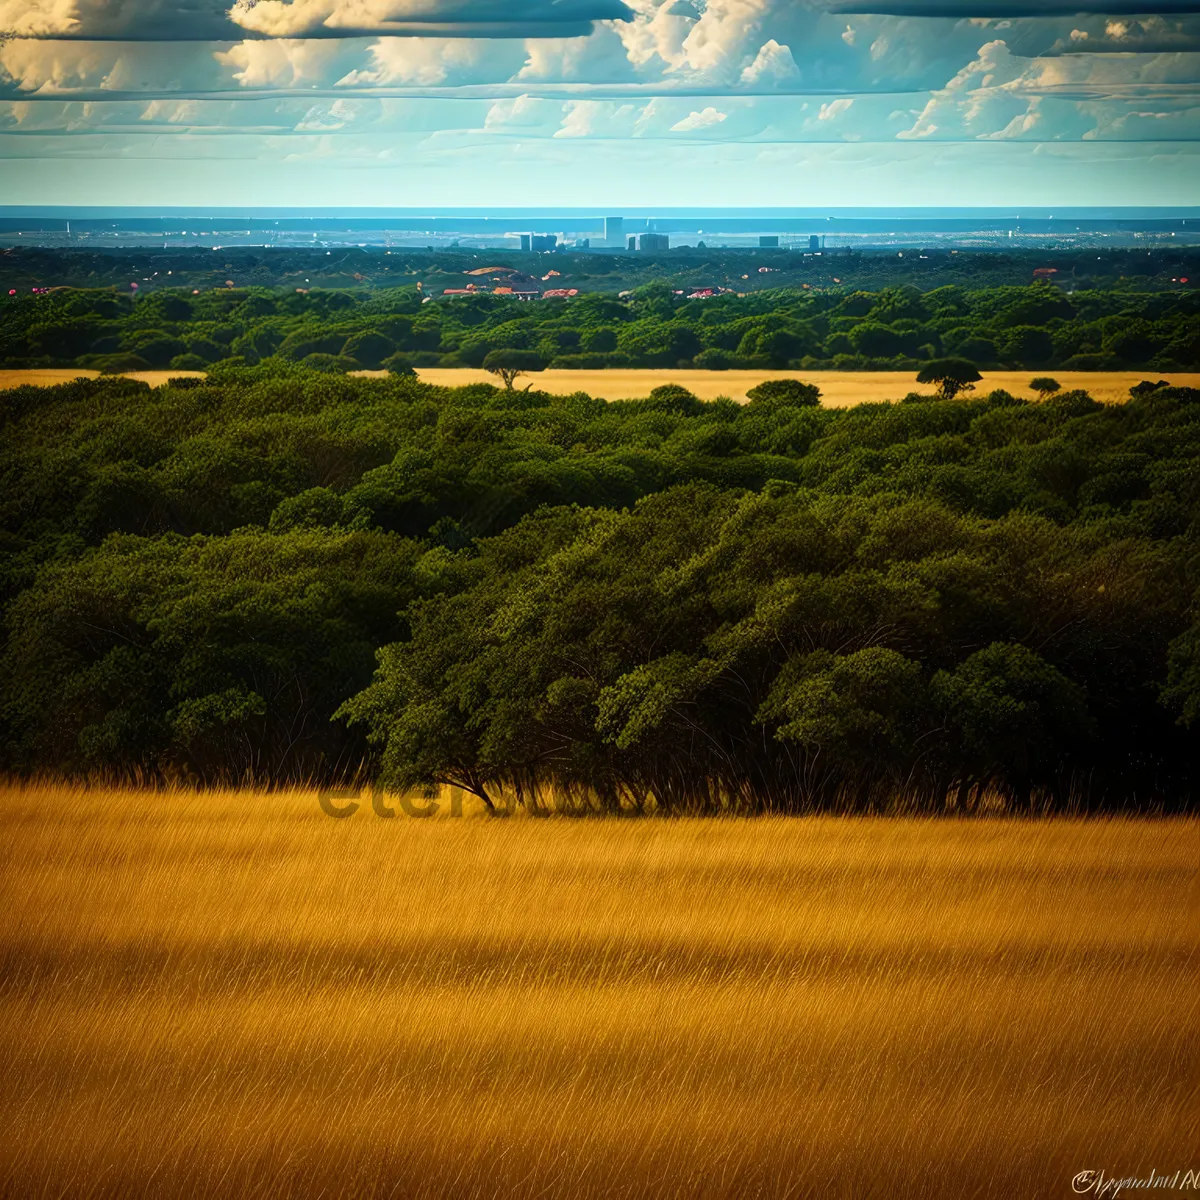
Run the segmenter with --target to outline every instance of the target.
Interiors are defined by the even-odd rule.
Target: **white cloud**
[[[709,0],[701,19],[692,24],[682,47],[685,66],[692,72],[700,73],[713,82],[733,82],[751,59],[750,48],[758,43],[758,34],[772,4],[772,0]]]
[[[637,74],[615,25],[605,24],[600,26],[587,38],[547,38],[529,39],[524,42],[525,61],[515,78],[519,81],[621,82],[636,80]]]
[[[562,105],[524,93],[516,98],[496,100],[489,107],[483,128],[484,133],[529,132],[543,128],[547,133],[561,126]]]
[[[630,137],[635,126],[647,106],[616,102],[583,100],[566,102],[563,107],[564,117],[562,125],[552,136],[559,138],[599,137]]]
[[[152,46],[144,43],[126,43],[21,39],[0,43],[0,88],[47,95],[58,93],[105,92],[201,91],[222,85],[222,73],[206,49],[199,53],[193,45],[178,43]]]
[[[310,86],[328,81],[330,67],[343,51],[337,42],[297,39],[243,41],[224,51],[217,51],[214,56],[217,61],[231,70],[233,79],[243,87],[249,88]]]
[[[628,61],[637,70],[666,69],[679,66],[686,60],[682,46],[697,22],[671,12],[673,5],[647,0],[629,0],[636,14],[632,21],[618,23],[610,27],[623,44]]]
[[[75,32],[80,24],[76,0],[0,0],[0,29],[16,37],[34,37]]]
[[[789,47],[771,39],[763,44],[753,62],[741,72],[740,84],[752,87],[775,87],[799,84],[801,74]]]
[[[352,70],[338,81],[338,86],[357,87],[374,85],[425,87],[476,81],[482,75],[486,80],[488,73],[479,70],[488,60],[491,48],[487,40],[455,38],[406,38],[388,37],[377,41],[369,48],[370,68]]]
[[[1032,131],[1039,123],[1041,119],[1039,108],[1040,100],[1035,97],[1030,102],[1026,111],[1013,117],[1009,123],[1001,129],[988,133],[983,133],[979,135],[981,139],[990,140],[1004,140],[1018,138]]]
[[[710,106],[700,111],[694,111],[687,117],[679,121],[670,127],[671,132],[691,132],[711,127],[721,123],[727,119],[727,115]]]
[[[849,110],[854,103],[853,98],[847,98],[843,97],[821,105],[817,119],[821,121],[833,120]]]

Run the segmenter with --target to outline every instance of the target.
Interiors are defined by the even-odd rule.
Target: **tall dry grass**
[[[717,371],[689,368],[610,368],[591,370],[551,369],[520,380],[518,387],[528,384],[551,393],[568,394],[579,391],[608,400],[647,396],[654,387],[671,382],[682,384],[704,401],[725,395],[741,403],[749,389],[769,378],[799,378],[820,386],[823,406],[836,409],[858,404],[898,400],[912,392],[934,395],[936,387],[915,383],[916,371],[754,370]],[[1138,371],[1096,372],[1053,372],[1065,390],[1082,389],[1104,403],[1121,403],[1129,398],[1129,388],[1144,379],[1165,379],[1177,387],[1200,387],[1200,372],[1160,374],[1148,368]],[[0,370],[0,390],[26,385],[53,386],[79,377],[98,378],[99,371],[79,368],[33,368]],[[1020,371],[985,371],[974,396],[1000,388],[1027,399],[1036,398],[1028,383],[1039,371],[1032,369]],[[417,373],[424,382],[453,387],[482,382],[497,384],[497,378],[478,368],[419,368]],[[201,377],[204,372],[163,370],[132,372],[128,375],[158,388],[170,378],[181,376]],[[354,375],[384,377],[388,372],[363,370]]]
[[[1083,1168],[1122,1174],[1200,1166],[1200,890],[1200,824],[1194,821],[616,820],[376,819],[367,808],[340,822],[321,815],[314,793],[160,793],[42,786],[1,793],[0,1189],[18,1196],[1066,1196]]]

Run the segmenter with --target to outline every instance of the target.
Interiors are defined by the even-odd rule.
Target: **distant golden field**
[[[1,790],[0,1193],[16,1196],[1066,1197],[1083,1169],[1119,1176],[1200,1167],[1200,821],[637,820],[376,818],[368,805],[345,821],[323,816],[313,792],[141,792],[42,786]]]
[[[646,396],[653,387],[670,382],[681,384],[706,401],[723,395],[742,402],[748,390],[768,378],[799,378],[819,386],[825,407],[846,407],[861,403],[898,400],[911,392],[935,395],[934,385],[917,385],[914,372],[877,372],[662,369],[608,369],[604,370],[548,370],[517,381],[520,387],[533,378],[537,388],[553,393],[583,392],[608,400]],[[1065,390],[1080,389],[1088,391],[1097,400],[1109,402],[1128,400],[1129,388],[1145,378],[1164,378],[1176,386],[1200,387],[1200,373],[1161,375],[1151,372],[1045,372],[1030,371],[984,372],[982,382],[975,385],[976,394],[1002,388],[1025,398],[1035,398],[1028,383],[1039,374],[1051,374]],[[451,386],[480,381],[496,382],[487,372],[468,369],[422,368],[417,372],[424,381]]]
[[[915,384],[915,372],[875,372],[661,369],[608,369],[600,370],[548,370],[518,381],[518,387],[533,380],[538,388],[558,395],[581,391],[607,400],[646,396],[653,387],[672,381],[686,386],[701,399],[710,400],[722,395],[743,402],[749,389],[768,378],[800,378],[816,384],[822,392],[822,403],[829,407],[845,407],[860,403],[899,399],[911,392],[934,394],[934,386]],[[1102,402],[1127,400],[1130,387],[1143,379],[1165,379],[1176,386],[1200,387],[1200,373],[1159,374],[1148,370],[1140,372],[1057,372],[1052,374],[1065,390],[1083,389]],[[32,370],[0,370],[0,390],[27,384],[49,386],[78,377],[97,378],[97,371],[71,368],[48,368]],[[983,381],[976,385],[976,393],[1002,388],[1025,398],[1035,397],[1028,384],[1038,371],[985,372]],[[424,381],[446,386],[459,386],[474,382],[497,382],[487,371],[464,368],[419,368],[417,373]],[[131,375],[157,387],[173,376],[201,376],[201,371],[140,371]],[[355,372],[365,376],[384,376],[386,371]]]

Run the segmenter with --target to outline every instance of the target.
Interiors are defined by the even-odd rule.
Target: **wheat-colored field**
[[[1117,1176],[1200,1167],[1200,823],[1193,821],[1054,822],[797,819],[730,820],[378,819],[367,806],[345,821],[323,816],[314,793],[159,793],[42,786],[0,792],[3,906],[0,910],[0,1193],[24,1196],[770,1197],[1065,1197],[1080,1170]]]
[[[518,386],[533,385],[552,394],[568,394],[579,391],[608,400],[646,396],[655,387],[669,382],[681,383],[703,400],[724,396],[743,402],[749,389],[769,378],[799,378],[816,384],[822,391],[822,403],[828,407],[846,407],[861,403],[900,399],[911,392],[934,395],[933,385],[916,385],[914,372],[876,372],[660,369],[608,369],[604,370],[548,370],[519,381]],[[1159,374],[1148,369],[1141,372],[1057,372],[1053,375],[1065,390],[1083,389],[1100,401],[1111,403],[1128,400],[1129,388],[1143,379],[1165,379],[1176,386],[1200,387],[1200,373]],[[79,377],[96,378],[97,371],[71,368],[46,368],[25,370],[0,370],[0,390],[28,384],[50,386]],[[1029,384],[1037,370],[985,372],[975,394],[1002,388],[1022,397],[1035,398]],[[460,386],[475,382],[497,383],[495,377],[482,370],[463,368],[418,368],[421,380],[444,386]],[[173,376],[203,376],[202,371],[140,371],[129,375],[157,387]],[[386,371],[359,371],[356,376],[386,376]]]
[[[25,369],[0,370],[0,391],[26,385],[41,387],[50,387],[79,378],[94,379],[100,377],[100,372],[92,369],[76,368],[33,368]],[[144,381],[152,387],[159,387],[172,378],[185,377],[204,378],[205,372],[188,370],[147,370],[127,373],[127,377]]]
[[[819,386],[825,407],[846,407],[861,403],[897,400],[912,392],[934,395],[936,387],[915,383],[915,372],[878,372],[658,369],[549,370],[518,380],[518,388],[532,380],[535,387],[554,394],[580,391],[609,400],[646,396],[653,387],[672,382],[682,384],[704,401],[723,395],[742,402],[748,390],[768,378],[798,378]],[[1143,379],[1166,379],[1175,386],[1200,387],[1200,373],[1161,375],[1149,370],[1141,372],[1050,372],[1065,390],[1083,389],[1102,402],[1119,402],[1129,399],[1129,388]],[[1001,388],[1028,399],[1036,397],[1028,385],[1038,370],[983,372],[983,381],[975,385],[975,395]],[[422,367],[417,373],[428,382],[450,386],[482,381],[495,382],[495,378],[480,370]]]

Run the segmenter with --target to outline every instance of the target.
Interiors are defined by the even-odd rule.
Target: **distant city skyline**
[[[575,208],[463,209],[227,207],[0,206],[0,246],[151,247],[339,247],[503,249],[541,252],[563,248],[599,252],[725,247],[817,251],[848,249],[963,249],[1194,246],[1200,243],[1200,207],[1026,208],[951,209],[943,208],[710,209],[632,208],[622,214]]]

